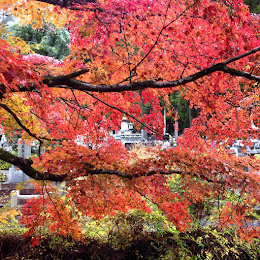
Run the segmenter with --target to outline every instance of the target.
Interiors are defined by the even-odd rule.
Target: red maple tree
[[[247,8],[240,0],[197,0],[191,1],[179,0],[171,1],[125,0],[96,1],[82,0],[40,0],[25,2],[22,7],[19,1],[6,1],[5,8],[20,16],[23,22],[28,22],[30,16],[39,25],[45,9],[45,19],[68,28],[71,35],[70,55],[61,62],[37,55],[24,56],[2,39],[0,52],[1,80],[1,121],[7,132],[12,128],[20,129],[24,138],[39,140],[41,146],[53,146],[35,160],[20,158],[0,149],[0,158],[17,166],[33,179],[44,181],[42,203],[36,200],[29,202],[29,207],[25,208],[23,221],[30,228],[28,235],[44,225],[63,234],[69,233],[78,238],[80,233],[80,226],[77,220],[77,213],[98,218],[121,211],[126,212],[133,208],[150,211],[147,201],[155,204],[179,230],[184,231],[190,227],[192,220],[189,210],[190,205],[216,199],[225,199],[232,194],[240,194],[239,203],[227,203],[219,213],[221,226],[236,224],[238,231],[246,238],[259,237],[259,228],[244,230],[242,223],[253,207],[259,203],[259,160],[249,157],[237,158],[226,148],[236,140],[242,140],[246,145],[254,138],[259,138],[259,93],[259,42],[259,20],[256,16],[252,17]],[[124,113],[138,128],[144,127],[160,137],[163,132],[163,118],[161,103],[170,110],[169,95],[178,90],[191,106],[199,110],[199,115],[179,139],[177,147],[164,150],[159,148],[149,149],[146,158],[140,158],[136,153],[127,151],[121,143],[109,138],[108,133],[111,129],[118,129]],[[45,181],[66,181],[67,192],[65,200],[60,198],[58,192]],[[140,103],[150,104],[149,115],[142,115]],[[92,147],[79,145],[75,142],[79,137]],[[177,177],[179,189],[173,188],[169,183]],[[246,166],[250,168],[250,172],[245,171]]]

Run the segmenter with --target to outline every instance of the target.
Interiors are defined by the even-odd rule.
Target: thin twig
[[[7,111],[15,120],[20,127],[27,132],[30,136],[35,138],[36,139],[41,143],[43,142],[40,137],[39,137],[35,134],[30,131],[31,130],[27,128],[21,121],[13,111],[6,105],[2,103],[0,103],[0,107],[1,107]]]
[[[83,91],[87,94],[99,101],[105,105],[113,109],[117,110],[126,115],[129,117],[130,117],[136,121],[149,130],[154,133],[158,135],[163,137],[165,135],[163,135],[149,127],[138,119],[132,115],[125,111],[124,111],[121,109],[109,104],[108,103],[104,101],[92,94],[87,91]]]

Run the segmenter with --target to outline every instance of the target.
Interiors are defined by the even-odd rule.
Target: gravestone
[[[28,176],[15,166],[13,166],[9,169],[8,180],[7,182],[12,183],[18,183],[27,181],[29,178]],[[21,139],[19,139],[18,142],[18,157],[24,158],[27,159],[31,156],[31,146],[25,143],[25,141]]]
[[[31,146],[25,143],[25,141],[20,138],[18,141],[18,157],[21,157],[27,159],[31,156]]]
[[[12,166],[13,167],[9,168],[8,179],[7,183],[18,183],[27,181],[29,178],[24,172],[19,169],[16,168],[18,167]]]

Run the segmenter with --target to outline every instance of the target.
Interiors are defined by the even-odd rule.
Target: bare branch
[[[260,77],[258,76],[253,75],[247,72],[242,71],[234,69],[235,68],[229,68],[231,67],[224,66],[223,68],[223,72],[225,72],[231,75],[243,77],[248,79],[253,80],[260,82]]]

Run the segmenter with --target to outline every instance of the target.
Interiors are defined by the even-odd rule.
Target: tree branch
[[[157,171],[153,170],[146,172],[140,172],[132,174],[128,174],[124,172],[122,172],[115,170],[98,169],[96,170],[88,170],[86,173],[86,175],[113,175],[129,179],[147,176],[151,176],[157,174],[164,175],[181,174],[185,172],[177,170],[165,171]]]
[[[11,153],[0,148],[0,159],[12,164],[18,167],[27,175],[32,178],[36,180],[45,180],[61,182],[66,180],[70,180],[71,176],[64,174],[63,175],[53,174],[46,172],[43,173],[38,171],[31,166],[33,162],[32,161],[31,159],[25,159],[12,154]],[[151,176],[157,174],[167,175],[176,174],[181,174],[184,172],[178,170],[172,171],[154,171],[154,170],[146,172],[141,172],[133,174],[128,174],[120,171],[114,170],[99,169],[95,170],[90,170],[86,169],[86,174],[83,176],[94,175],[113,175],[124,178],[130,179],[145,176]]]
[[[32,178],[36,180],[42,180],[55,181],[59,182],[72,180],[71,179],[74,177],[67,174],[62,174],[62,175],[45,172],[41,172],[32,167],[33,161],[30,159],[26,159],[16,156],[11,153],[0,148],[0,159],[12,164],[18,167],[27,175]],[[135,178],[144,177],[148,177],[157,174],[163,175],[184,174],[188,174],[190,175],[191,173],[179,170],[166,170],[164,171],[160,170],[156,171],[156,170],[136,172],[137,173],[130,174],[121,171],[104,169],[96,169],[92,170],[87,168],[85,174],[80,177],[91,175],[112,175],[131,180],[131,179]],[[219,180],[214,181],[204,176],[197,176],[196,174],[192,174],[195,177],[199,177],[204,180],[210,183],[223,183]]]
[[[222,62],[209,67],[198,72],[182,78],[172,81],[161,82],[152,80],[141,81],[133,82],[128,84],[102,85],[96,85],[89,83],[81,81],[74,79],[78,76],[88,72],[88,69],[85,69],[61,76],[57,76],[45,77],[42,81],[42,83],[47,85],[51,88],[60,88],[83,91],[96,92],[102,93],[130,91],[142,90],[148,88],[160,89],[165,88],[171,88],[183,85],[197,80],[213,73],[219,71],[235,76],[243,77],[260,83],[260,77],[246,72],[234,69],[226,66],[228,64],[248,56],[259,51],[260,51],[260,46],[245,53],[241,54]],[[2,83],[0,86],[0,93],[13,92],[27,92],[36,90],[37,86],[33,83],[30,87],[24,86],[20,86],[18,90],[8,90]]]
[[[183,174],[187,174],[195,176],[193,177],[198,177],[210,183],[214,183],[223,184],[223,181],[218,180],[214,181],[215,180],[210,179],[203,175],[204,176],[198,176],[195,174],[191,174],[191,173],[179,170],[174,170],[164,171],[160,170],[156,171],[157,170],[153,170],[146,172],[140,172],[132,174],[127,174],[127,173],[114,170],[108,170],[99,169],[95,170],[88,170],[86,173],[86,175],[101,175],[99,174],[106,175],[113,175],[124,178],[130,179],[142,177],[148,177],[156,174],[165,175],[171,175],[176,174],[178,175]]]
[[[17,116],[7,105],[0,103],[0,107],[1,107],[7,111],[15,120],[20,127],[27,132],[30,136],[35,138],[36,139],[41,143],[42,143],[42,140],[35,134],[30,131],[31,130],[27,128],[20,120]]]
[[[56,77],[52,77],[51,79],[45,78],[43,82],[50,87],[66,88],[70,88],[76,90],[94,92],[101,92],[99,93],[108,92],[114,92],[133,91],[140,90],[148,88],[158,88],[156,89],[165,88],[171,88],[186,84],[197,80],[214,72],[221,71],[228,74],[242,77],[259,82],[260,82],[260,76],[258,76],[242,71],[227,67],[226,65],[230,63],[243,58],[259,51],[260,50],[260,46],[249,51],[217,64],[185,77],[175,80],[176,81],[161,82],[150,80],[139,82],[135,82],[127,84],[123,84],[119,85],[118,84],[112,85],[96,85],[89,83],[76,80],[71,77],[68,77],[68,75]]]
[[[231,75],[243,77],[251,80],[256,80],[254,81],[260,82],[260,76],[256,76],[247,72],[242,71],[232,68],[225,66],[223,68],[223,72],[225,72]]]
[[[225,65],[226,65],[233,62],[248,56],[259,51],[260,50],[260,46],[257,47],[246,52],[231,58],[223,62],[221,62]]]
[[[37,0],[38,2],[42,2],[50,4],[57,6],[68,8],[72,8],[76,6],[74,5],[77,4],[83,5],[89,3],[95,3],[98,1],[94,0]]]
[[[75,78],[88,72],[89,72],[89,69],[81,69],[81,70],[73,72],[69,74],[61,76],[52,76],[44,78],[42,82],[44,83],[42,84],[48,84],[53,85],[51,84],[55,85],[56,83],[60,84],[57,82],[63,81],[61,82],[66,82],[68,80]]]
[[[14,119],[20,127],[32,137],[36,139],[40,142],[40,146],[43,142],[43,140],[50,141],[62,141],[59,139],[43,137],[38,136],[30,131],[21,121],[15,113],[6,105],[2,103],[0,103],[0,107],[1,107],[7,111]],[[34,112],[33,114],[36,116],[36,115]]]
[[[9,152],[6,151],[1,148],[0,149],[0,159],[4,160],[4,161],[12,164],[18,167],[27,175],[32,178],[36,180],[45,180],[56,181],[60,182],[65,180],[67,176],[66,174],[62,175],[58,175],[47,173],[42,173],[38,171],[31,166],[33,162],[32,161],[31,159],[25,159],[14,155]]]

